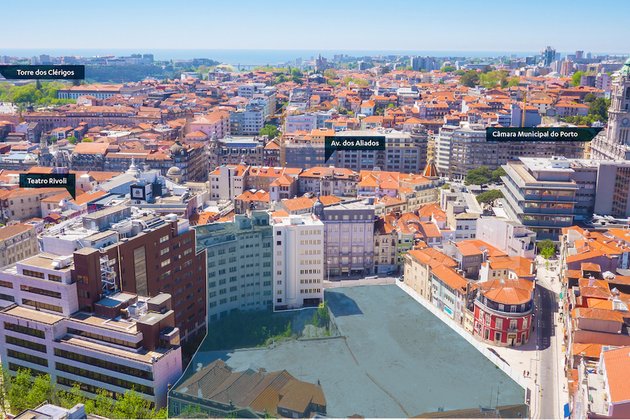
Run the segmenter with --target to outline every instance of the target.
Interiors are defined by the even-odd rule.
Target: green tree
[[[575,86],[579,86],[581,81],[581,77],[586,73],[582,71],[576,71],[572,76],[572,84]]]
[[[17,414],[31,407],[28,406],[28,396],[32,383],[32,377],[29,369],[19,369],[15,376],[9,378],[7,389],[7,399],[9,404],[10,410],[13,414]]]
[[[590,104],[589,109],[589,114],[594,116],[603,122],[608,122],[608,109],[610,106],[610,100],[603,98],[597,98],[593,100]]]
[[[126,419],[136,419],[159,418],[166,418],[166,414],[165,410],[156,410],[151,407],[151,403],[149,401],[142,398],[139,393],[138,393],[133,390],[128,391],[121,397],[116,400],[113,411],[110,415],[115,418]]]
[[[326,69],[323,74],[327,79],[337,79],[338,77],[337,73],[335,69],[329,68],[331,69]]]
[[[502,70],[498,71],[490,71],[479,75],[479,83],[480,85],[489,89],[499,86],[503,87],[507,87],[508,82],[507,79],[509,72]]]
[[[57,403],[61,406],[65,408],[73,408],[76,404],[81,403],[85,404],[87,402],[87,398],[83,394],[78,383],[74,383],[72,387],[68,390],[61,389],[57,390],[56,397]]]
[[[479,76],[476,70],[469,70],[471,71],[467,71],[461,76],[460,81],[461,84],[468,87],[474,87],[478,85],[479,83]]]
[[[108,392],[104,389],[98,389],[96,393],[96,397],[90,405],[91,413],[94,414],[105,417],[111,417],[114,411],[115,406],[115,402],[109,397]]]
[[[267,124],[259,131],[259,135],[267,135],[271,140],[279,135],[279,131],[277,127],[271,124]]]
[[[67,139],[70,144],[76,144],[78,140],[75,136],[71,135],[73,136],[69,136]]]
[[[479,203],[491,205],[499,198],[503,198],[503,193],[499,190],[494,189],[482,193],[476,196],[476,198]]]
[[[555,255],[556,249],[554,242],[548,239],[543,240],[538,242],[538,247],[539,253],[543,258],[547,259],[547,260],[551,258]]]
[[[442,73],[443,72],[453,72],[457,69],[454,66],[450,65],[446,65],[441,68]]]
[[[501,167],[499,167],[491,172],[491,180],[496,183],[500,182],[501,181],[501,177],[506,175],[506,174],[505,170]]]
[[[518,86],[520,83],[520,79],[517,77],[512,77],[507,80],[507,86],[505,87],[511,87]]]
[[[82,141],[83,142],[87,143],[95,141],[92,138],[88,137],[84,137]]]
[[[302,82],[303,74],[299,69],[295,69],[295,68],[291,70],[291,77],[293,82],[301,84]]]
[[[492,178],[492,171],[486,166],[480,166],[477,168],[473,169],[468,172],[465,178],[465,185],[480,185],[489,183]]]
[[[288,79],[286,75],[285,74],[281,74],[277,76],[276,75],[274,82],[276,84],[278,84],[286,82]]]

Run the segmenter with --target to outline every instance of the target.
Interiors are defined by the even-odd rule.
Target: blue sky
[[[375,50],[539,51],[548,44],[560,51],[628,52],[630,48],[627,34],[630,12],[630,2],[619,0],[550,0],[502,1],[448,0],[335,0],[218,0],[27,0],[2,2],[1,15],[0,51],[10,49],[70,48],[75,49],[266,49]]]

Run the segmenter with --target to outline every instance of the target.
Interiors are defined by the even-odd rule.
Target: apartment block
[[[273,257],[274,261],[273,282],[274,310],[302,308],[304,306],[315,306],[324,300],[323,282],[324,278],[324,224],[312,214],[304,214],[273,219]]]
[[[326,273],[327,277],[333,276],[354,274],[367,275],[374,272],[374,242],[375,210],[373,202],[369,199],[364,202],[359,200],[341,203],[326,207],[318,200],[313,206],[313,213],[324,223],[324,252]]]
[[[250,215],[236,215],[233,222],[213,223],[194,227],[196,234],[198,251],[206,250],[207,259],[207,293],[208,321],[213,322],[235,310],[260,310],[270,308],[273,302],[272,270],[273,235],[268,213],[261,211],[253,211]]]
[[[32,225],[22,224],[14,224],[0,228],[0,268],[12,264],[18,261],[31,256],[39,252],[39,246],[35,229]]]

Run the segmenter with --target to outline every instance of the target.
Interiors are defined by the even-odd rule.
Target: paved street
[[[537,317],[536,324],[536,340],[539,349],[538,386],[538,391],[542,396],[542,402],[538,414],[539,418],[563,418],[562,408],[568,400],[568,395],[564,385],[566,381],[564,374],[563,352],[564,346],[563,340],[564,336],[564,331],[558,311],[558,297],[561,287],[561,283],[555,262],[547,263],[541,258],[537,258],[538,263],[536,297]]]

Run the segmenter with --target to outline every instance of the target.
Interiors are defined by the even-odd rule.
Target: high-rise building
[[[613,85],[611,95],[611,105],[608,112],[608,126],[605,132],[600,132],[591,143],[591,157],[595,159],[622,160],[630,159],[630,59],[628,59],[616,76]]]
[[[324,225],[318,218],[311,214],[303,214],[273,219],[273,248],[274,262],[273,283],[274,309],[293,309],[305,306],[314,306],[323,301],[324,297],[323,281],[324,277],[324,251]]]
[[[195,227],[198,250],[207,250],[207,295],[208,321],[213,322],[235,310],[260,310],[270,308],[272,304],[273,236],[268,213],[263,211],[254,211],[249,215],[236,215],[233,222],[214,223]]]
[[[557,56],[556,51],[556,50],[549,46],[548,46],[541,52],[542,56],[543,64],[545,67],[549,67],[553,61],[555,61]]]

